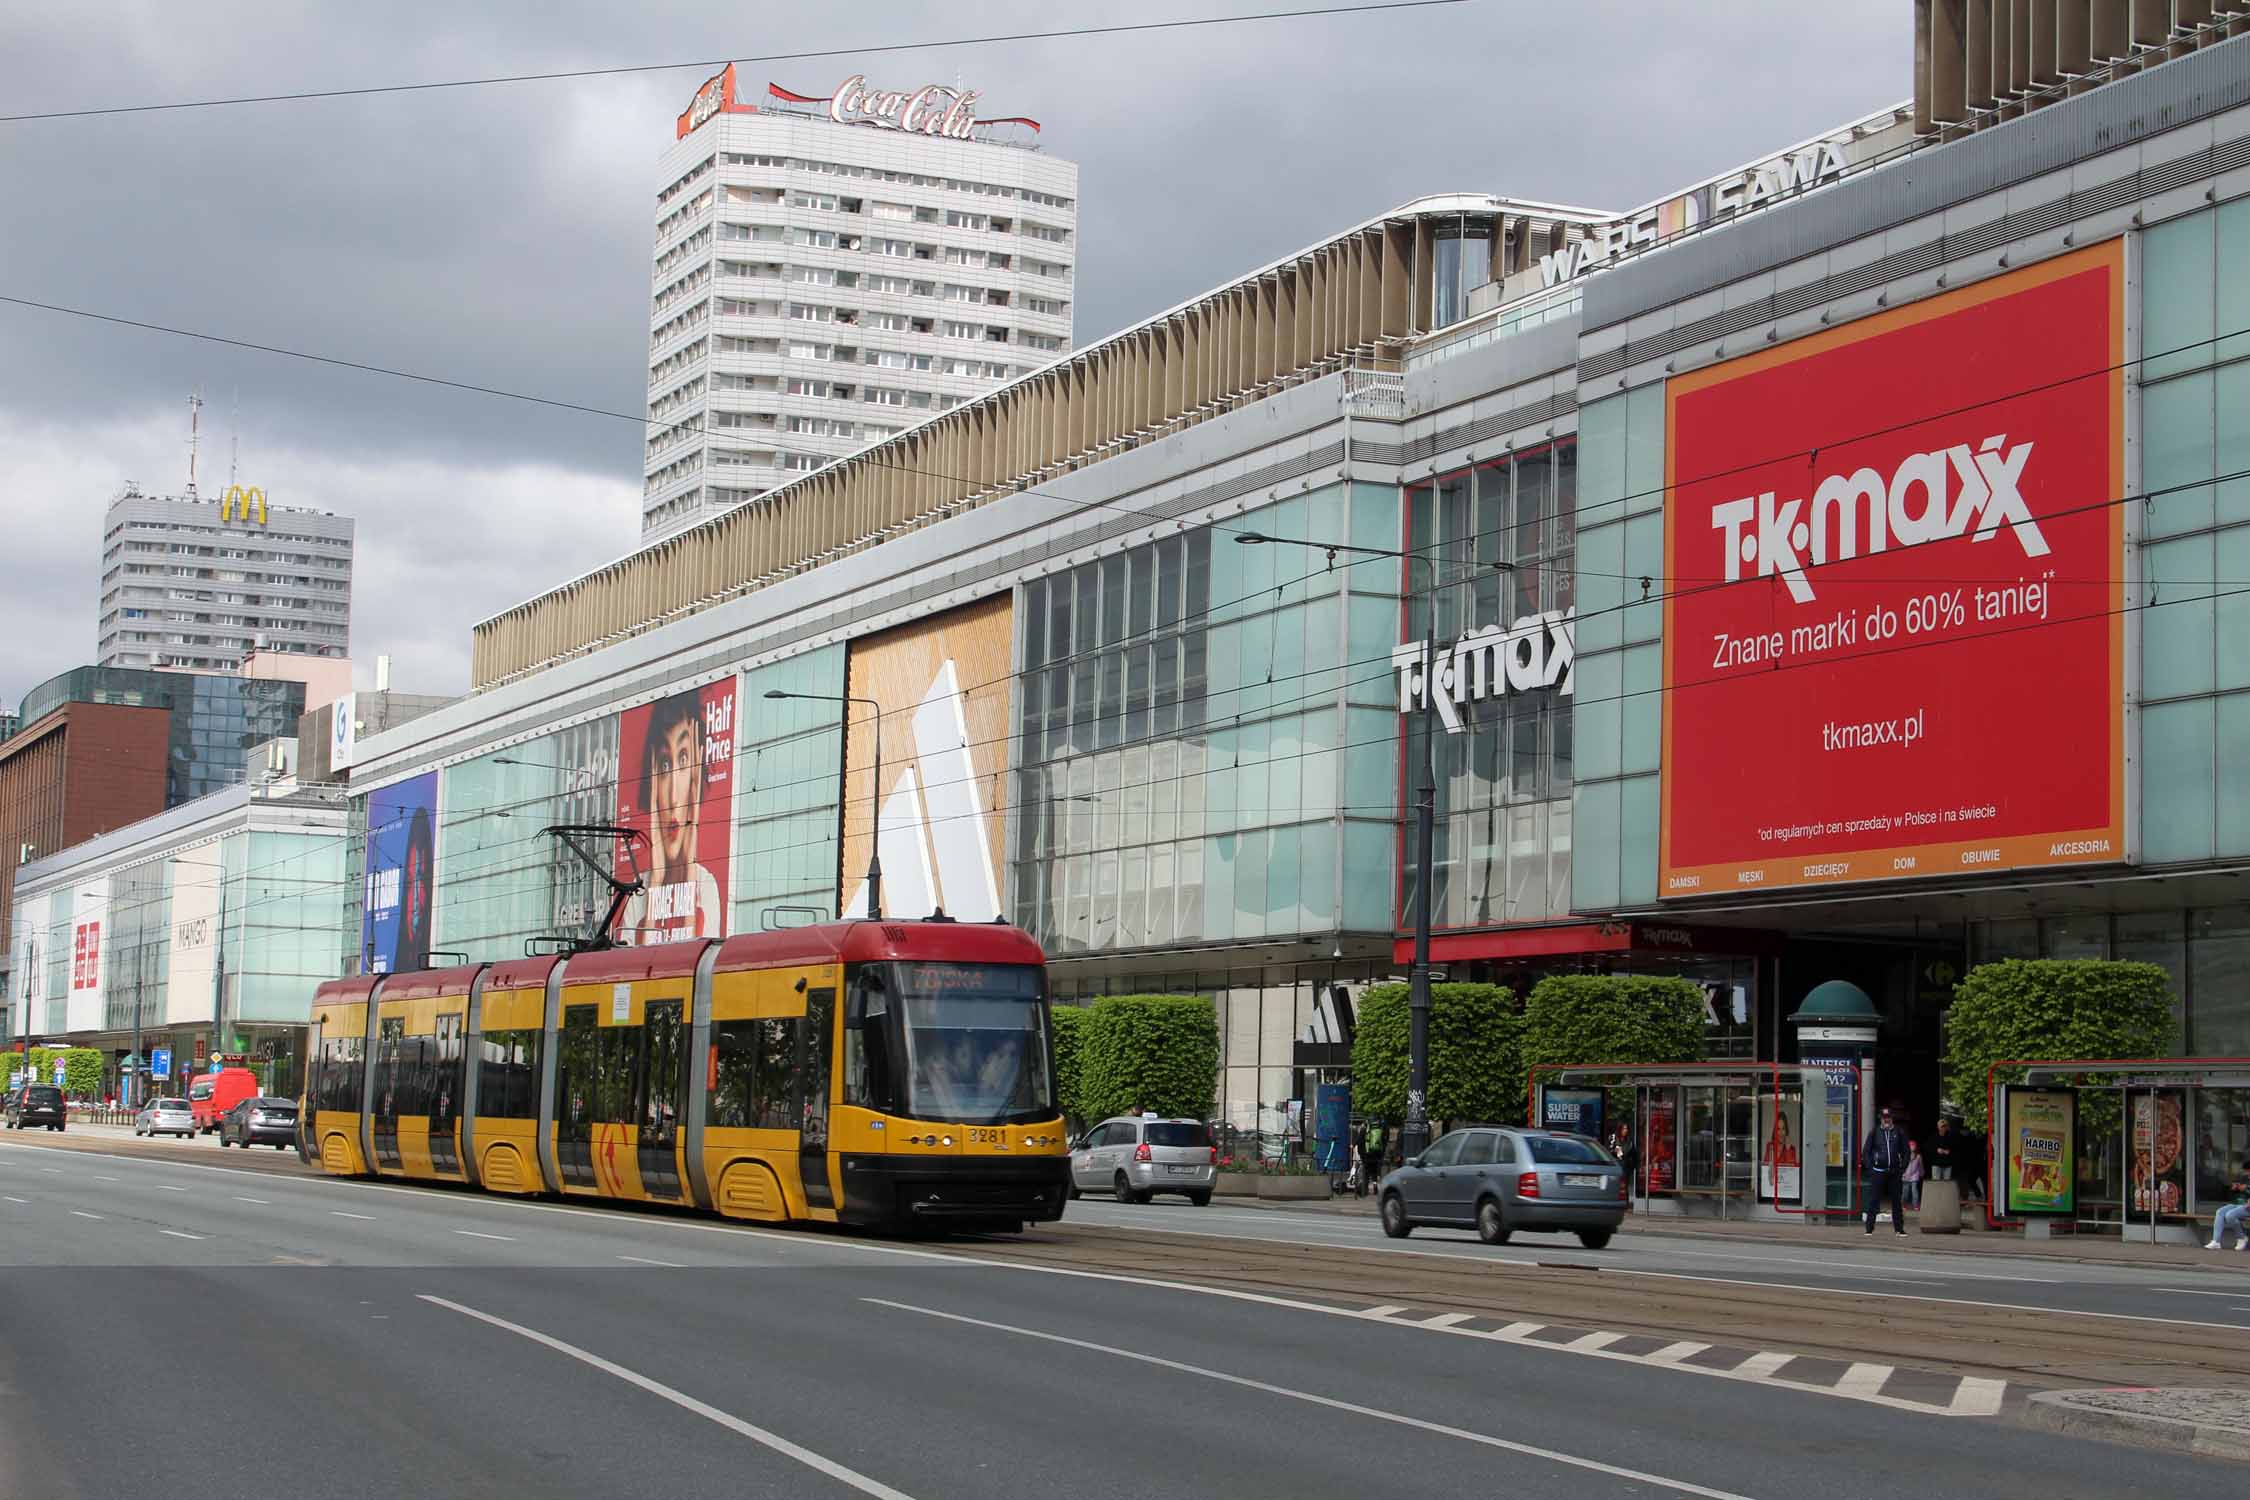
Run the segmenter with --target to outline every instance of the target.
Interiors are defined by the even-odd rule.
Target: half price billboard
[[[2118,240],[1673,379],[1667,389],[1666,607],[1660,893],[1667,898],[2124,860],[2129,855],[2124,772],[2124,249]]]

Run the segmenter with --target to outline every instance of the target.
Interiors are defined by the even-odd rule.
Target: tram
[[[646,947],[617,947],[324,982],[315,994],[299,1151],[329,1174],[459,1183],[487,1191],[677,1204],[767,1224],[834,1223],[891,1231],[925,1227],[1010,1231],[1063,1214],[1068,1144],[1057,1101],[1042,951],[1020,929],[933,919],[849,921]]]

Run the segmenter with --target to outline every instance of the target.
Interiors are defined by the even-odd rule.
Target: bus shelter
[[[1856,1213],[1861,1073],[1854,1063],[1725,1062],[1704,1064],[1535,1066],[1530,1073],[1529,1123],[1614,1140],[1620,1127],[1628,1129],[1637,1159],[1634,1187],[1635,1208],[1651,1216],[1796,1221]]]
[[[1985,1210],[1989,1226],[2022,1226],[2030,1239],[2065,1233],[2115,1233],[2138,1242],[2204,1243],[2217,1209],[2233,1200],[2235,1185],[2250,1179],[2250,1058],[2017,1060],[1997,1063],[1988,1071],[1988,1180],[1995,1186]],[[2003,1069],[2020,1076],[2003,1083]]]

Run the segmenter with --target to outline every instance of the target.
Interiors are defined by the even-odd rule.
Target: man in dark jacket
[[[1912,1153],[1903,1131],[1895,1124],[1892,1111],[1886,1107],[1881,1111],[1879,1124],[1863,1144],[1862,1158],[1870,1177],[1864,1233],[1873,1234],[1883,1198],[1888,1197],[1895,1233],[1904,1235],[1901,1185],[1903,1173]]]

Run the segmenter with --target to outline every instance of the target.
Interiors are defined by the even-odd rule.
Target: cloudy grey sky
[[[1910,0],[1470,0],[1445,8],[1120,37],[972,46],[746,67],[746,89],[773,79],[816,94],[855,70],[902,86],[958,76],[983,91],[986,112],[1039,117],[1048,149],[1082,163],[1077,336],[1084,343],[1413,196],[1457,189],[1622,209],[1907,96],[1911,82]],[[0,125],[0,292],[634,413],[643,402],[655,164],[705,66],[670,73]],[[9,497],[0,556],[0,703],[93,654],[101,510],[127,478],[169,493],[185,480],[187,394],[205,393],[203,476],[225,479],[229,435],[239,433],[242,482],[359,520],[353,647],[364,682],[382,652],[407,690],[463,691],[473,620],[628,549],[638,532],[639,427],[0,305],[0,483]],[[531,0],[371,6],[27,0],[0,13],[0,114],[832,48],[1163,17],[1248,14],[1316,0],[1170,0],[1144,7],[1057,3],[799,5]]]

